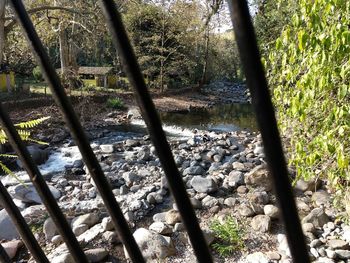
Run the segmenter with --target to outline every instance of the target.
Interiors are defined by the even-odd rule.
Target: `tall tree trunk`
[[[5,40],[5,12],[6,0],[0,0],[0,68],[4,63],[4,58]],[[5,72],[6,76],[6,86],[8,91],[10,92],[11,90],[11,85],[10,76],[9,72]]]
[[[206,30],[205,35],[205,50],[204,65],[202,73],[202,76],[197,90],[200,91],[205,83],[207,82],[207,74],[209,58],[209,47],[210,37],[209,26]]]
[[[161,93],[165,92],[164,91],[164,63],[163,58],[161,58],[160,73],[160,85]]]
[[[60,29],[59,32],[59,36],[60,54],[61,70],[61,74],[64,76],[66,76],[68,72],[69,66],[69,52],[67,35],[67,31],[64,29]]]
[[[59,38],[60,52],[61,68],[62,80],[64,84],[63,84],[68,90],[70,94],[71,91],[71,87],[72,89],[75,85],[72,79],[72,74],[70,64],[70,56],[69,51],[68,34],[67,29],[60,29],[59,32]]]
[[[4,53],[5,41],[5,6],[6,0],[0,0],[0,66],[3,62]]]
[[[161,43],[160,66],[160,88],[162,94],[164,91],[164,53],[164,46],[165,28],[165,7],[165,2],[166,1],[162,0],[162,8],[163,6],[162,15],[162,26],[161,39]]]
[[[76,75],[78,68],[77,59],[77,55],[78,51],[76,45],[74,45],[74,42],[72,37],[69,42],[69,66],[70,66]],[[73,23],[72,28],[71,35],[74,36],[76,29],[76,25],[77,24]],[[73,19],[75,22],[76,17],[75,13]]]

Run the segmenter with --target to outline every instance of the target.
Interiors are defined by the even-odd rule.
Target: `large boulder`
[[[308,191],[316,191],[321,187],[322,183],[322,181],[321,180],[313,179],[306,181],[302,179],[299,179],[296,183],[294,187],[295,187],[295,189],[303,192]]]
[[[20,200],[26,203],[33,203],[42,204],[40,197],[32,183],[28,183],[24,184],[20,184],[12,187],[7,188],[12,197]],[[61,198],[61,194],[59,190],[54,187],[50,185],[48,185],[49,188],[51,192],[55,199]]]
[[[184,176],[189,175],[201,175],[205,173],[205,170],[200,166],[191,166],[187,168],[183,171],[183,174]]]
[[[233,170],[233,171],[230,172],[229,175],[226,180],[229,186],[232,187],[237,187],[243,184],[244,184],[244,176],[242,172]]]
[[[322,208],[315,208],[306,216],[302,219],[302,224],[308,223],[312,223],[315,227],[324,227],[322,226],[330,221],[330,219],[329,218]]]
[[[270,180],[269,173],[267,169],[266,165],[260,165],[256,167],[248,173],[246,174],[245,178],[245,182],[246,184],[263,188],[266,191],[270,191],[272,188],[272,181]]]
[[[151,231],[144,228],[140,228],[135,231],[133,235],[137,244],[140,248],[143,255],[147,261],[152,262],[159,262],[156,260],[163,259],[176,253],[175,249],[171,240],[170,237],[166,237]],[[128,253],[124,246],[124,251],[126,258],[130,258]]]
[[[14,225],[11,220],[10,216],[7,213],[5,209],[2,209],[0,212],[0,240],[4,239],[5,240],[10,240],[19,238],[19,235]]]
[[[329,207],[331,204],[331,196],[327,192],[323,190],[320,190],[312,194],[311,200],[315,203],[315,205],[319,207],[320,206],[324,206]]]
[[[100,262],[108,255],[108,251],[104,248],[94,248],[92,249],[86,250],[85,253],[90,263],[91,262]]]
[[[82,215],[76,217],[72,220],[71,224],[73,228],[78,226],[81,225],[85,224],[89,226],[90,227],[94,226],[99,220],[99,215],[96,213],[90,213]]]
[[[46,150],[41,149],[37,146],[33,145],[35,146],[28,146],[27,149],[36,165],[37,164],[38,165],[45,163],[48,160],[49,156],[49,152]],[[18,159],[17,161],[17,165],[21,168],[23,168],[23,166],[20,160]]]
[[[46,219],[43,226],[43,231],[45,235],[46,240],[51,241],[51,240],[58,232],[55,224],[51,217],[50,217]]]
[[[198,192],[203,193],[209,193],[214,192],[216,191],[218,187],[214,180],[210,178],[206,178],[199,176],[194,176],[190,182],[193,189]]]
[[[2,246],[5,250],[7,254],[10,258],[10,259],[14,258],[18,250],[22,245],[23,247],[23,242],[20,240],[11,240],[13,241],[6,242],[1,244]]]
[[[269,216],[265,215],[257,215],[252,219],[251,226],[253,229],[253,230],[264,233],[269,231],[271,227],[271,220]]]
[[[181,222],[181,216],[179,212],[173,209],[172,209],[168,211],[167,211],[165,215],[165,220],[167,224],[171,225],[175,225],[177,223]]]
[[[247,263],[269,263],[270,261],[267,255],[262,252],[255,252],[253,253],[248,255],[246,258]]]

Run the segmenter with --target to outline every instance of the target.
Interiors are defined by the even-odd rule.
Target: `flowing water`
[[[187,113],[160,113],[160,117],[162,121],[164,130],[168,137],[192,137],[194,129],[207,131],[222,132],[227,132],[243,130],[257,131],[257,126],[251,104],[231,104],[229,105],[220,105],[209,108],[195,110]],[[127,124],[119,125],[115,134],[119,133],[119,136],[114,136],[115,140],[120,140],[124,136],[129,137],[130,135],[137,136],[142,136],[147,134],[146,126],[143,120],[138,120],[136,119]]]
[[[251,104],[234,104],[230,105],[221,105],[210,108],[193,111],[185,114],[177,113],[159,113],[163,124],[163,128],[169,139],[176,138],[189,138],[193,136],[193,129],[212,131],[210,132],[228,132],[246,129],[252,131],[256,131],[257,127]],[[72,165],[77,160],[81,159],[80,152],[76,146],[62,146],[51,153],[50,157],[46,163],[38,167],[44,175],[63,171],[67,165]],[[115,129],[110,131],[106,136],[95,140],[91,143],[98,144],[111,144],[122,141],[127,139],[141,137],[148,133],[143,120],[133,120],[131,123],[118,125]],[[26,172],[22,171],[15,174],[24,181],[28,178]]]

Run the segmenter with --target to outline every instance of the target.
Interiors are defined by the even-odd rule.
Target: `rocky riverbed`
[[[272,192],[259,135],[245,131],[240,132],[218,133],[198,132],[187,138],[171,140],[172,151],[202,228],[209,243],[215,242],[215,236],[209,228],[209,224],[214,217],[224,220],[229,215],[237,219],[245,233],[243,239],[245,248],[224,259],[214,251],[215,262],[292,262],[276,204],[276,199]],[[110,183],[114,194],[145,256],[156,261],[161,258],[165,262],[196,262],[176,206],[172,200],[164,174],[148,135],[109,144],[92,143],[92,146]],[[52,192],[71,224],[73,231],[92,262],[122,262],[126,261],[122,247],[101,199],[89,174],[74,146],[69,146],[63,151],[66,158],[71,158],[62,171],[44,175]],[[350,227],[335,218],[339,213],[332,207],[331,198],[323,181],[311,182],[298,181],[295,187],[296,200],[311,256],[317,262],[350,262]],[[1,178],[33,229],[37,238],[52,262],[71,262],[72,260],[36,192],[24,175],[22,185],[8,177]],[[4,209],[0,213],[0,237],[2,244],[11,256],[22,262],[31,261]]]
[[[263,147],[258,133],[241,130],[226,132],[213,132],[197,130],[186,130],[172,127],[169,138],[174,157],[208,244],[219,241],[209,226],[215,217],[223,223],[227,217],[235,217],[242,233],[243,248],[224,258],[212,249],[215,262],[238,262],[245,263],[292,262],[282,222],[279,218],[279,213],[266,166]],[[98,120],[89,120],[87,111],[95,111],[98,107],[85,108],[85,126],[92,141],[91,146],[97,156],[119,204],[145,257],[151,262],[196,262],[188,237],[168,188],[168,184],[158,158],[148,136],[137,132],[120,133],[113,130],[124,120],[137,117],[137,112],[126,113],[99,111]],[[68,219],[75,234],[91,262],[127,262],[127,256],[102,201],[78,151],[59,119],[53,117],[45,132],[40,134],[38,138],[55,142],[48,148],[31,147],[31,152],[60,207]],[[321,180],[306,182],[299,180],[294,187],[295,198],[311,258],[316,262],[350,262],[350,226],[338,219],[341,212],[334,208],[327,184]],[[21,182],[8,175],[0,178],[29,224],[39,242],[52,262],[73,262],[70,255],[40,199],[25,172],[18,171],[17,175]],[[188,101],[184,103],[179,95],[175,103],[167,107],[169,111],[187,109],[192,102],[195,108],[212,106],[210,100],[214,98],[215,104],[247,101],[246,92],[241,86],[224,84],[219,87],[207,87],[204,94],[185,97]],[[15,262],[34,262],[18,235],[5,210],[0,205],[0,242]],[[155,98],[157,106],[167,105],[170,101]],[[53,116],[57,116],[57,109],[52,109]]]

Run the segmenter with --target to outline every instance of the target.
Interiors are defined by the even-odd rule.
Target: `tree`
[[[42,41],[47,45],[49,50],[55,46],[59,47],[59,51],[60,65],[64,74],[71,68],[76,68],[76,57],[78,50],[76,43],[78,38],[88,40],[92,37],[84,37],[84,33],[93,34],[89,28],[95,27],[96,24],[101,24],[99,17],[100,12],[96,1],[81,1],[49,0],[37,2],[35,1],[27,1],[26,4],[27,11],[31,18]],[[7,50],[9,61],[13,57],[17,58],[31,53],[29,52],[24,52],[26,45],[26,41],[22,38],[17,26],[17,21],[9,9],[8,15],[4,19],[5,22],[2,25],[0,20],[0,34],[4,31],[4,36],[0,42],[0,53],[4,54],[4,43],[1,47],[1,44],[8,40],[10,41]],[[17,63],[12,59],[11,63]],[[1,0],[1,4],[6,1]],[[1,31],[1,27],[5,30]],[[31,60],[30,56],[27,60]]]
[[[290,20],[293,15],[297,11],[298,5],[297,1],[284,1],[262,0],[256,0],[254,3],[256,13],[254,16],[254,24],[258,40],[263,51],[277,39],[280,35],[286,25],[290,24]]]
[[[324,0],[314,1],[280,1],[278,7],[294,10],[290,20],[281,19],[282,25],[277,26],[283,29],[279,37],[272,43],[267,45],[267,52],[264,60],[270,86],[273,90],[275,104],[284,136],[289,139],[290,164],[295,167],[298,176],[308,179],[314,177],[325,177],[329,183],[337,189],[346,189],[350,182],[350,145],[349,141],[350,127],[350,34],[349,26],[350,22],[350,2],[340,0],[328,1]],[[262,42],[270,38],[262,38]]]
[[[6,0],[0,0],[0,67],[3,63],[3,59],[5,42],[5,10]]]
[[[183,6],[180,4],[165,6],[164,2],[160,5],[141,3],[133,3],[129,6],[125,16],[125,21],[133,43],[142,70],[147,79],[152,86],[159,86],[160,91],[164,91],[165,85],[170,86],[176,85],[176,82],[181,83],[190,75],[189,71],[193,62],[187,52],[189,53],[188,39],[191,23],[185,23],[184,17],[179,11]]]
[[[203,30],[204,32],[204,62],[201,79],[198,86],[198,90],[201,90],[203,86],[207,81],[207,75],[209,59],[209,45],[212,26],[211,24],[213,16],[218,13],[223,4],[223,0],[208,0],[204,1],[205,6],[205,10],[203,18],[204,22]]]

